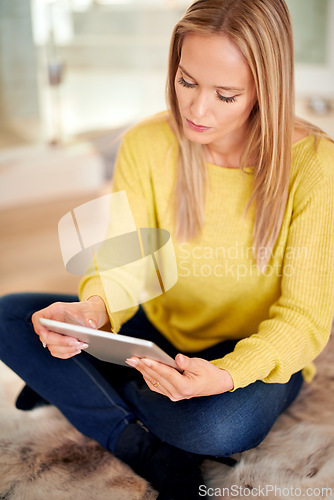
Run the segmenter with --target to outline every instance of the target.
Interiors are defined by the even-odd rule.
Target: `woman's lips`
[[[191,121],[187,119],[186,118],[186,122],[189,127],[190,128],[195,131],[198,132],[202,133],[210,129],[212,127],[201,126],[203,125],[197,125]]]

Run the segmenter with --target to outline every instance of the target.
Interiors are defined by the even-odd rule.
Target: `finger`
[[[61,353],[56,350],[51,346],[52,347],[48,347],[48,349],[51,355],[54,357],[61,359],[68,359],[75,356],[76,355],[80,354],[82,351],[80,350],[82,349],[69,352],[65,352]]]
[[[161,384],[157,379],[153,382],[147,378],[143,377],[148,386],[152,391],[160,394],[167,397],[172,401],[177,401],[177,400],[169,391],[164,385],[163,386],[164,382],[162,379]]]
[[[164,392],[172,401],[176,401],[182,398],[182,392],[183,384],[182,375],[174,369],[163,364],[147,358],[143,358],[138,360],[138,367],[146,380],[147,378],[155,391],[159,386],[159,390]],[[159,383],[158,387],[154,384]]]
[[[87,348],[89,346],[85,342],[81,342],[74,338],[53,333],[48,331],[48,337],[40,337],[40,340],[43,344],[43,346],[47,347],[51,354],[55,357],[66,359],[80,353],[82,350]]]
[[[150,373],[146,365],[142,363],[140,358],[133,357],[126,360],[126,363],[138,370],[142,375],[149,388],[153,391],[159,393],[168,397],[173,400],[174,400],[172,395],[165,386],[165,381],[161,378],[160,382],[157,378],[158,376],[152,369]]]
[[[194,374],[192,375],[197,375],[201,373],[205,367],[209,362],[201,358],[191,357],[179,353],[175,358],[175,361],[179,368],[181,369],[189,375]]]
[[[35,333],[39,336],[45,336],[48,334],[49,330],[45,327],[40,324],[38,320],[36,323],[36,319],[32,320],[32,321]]]
[[[160,381],[160,379],[165,379],[170,385],[175,387],[180,385],[183,380],[182,374],[173,368],[163,363],[158,362],[148,358],[141,358],[140,361],[144,366],[148,373],[152,373],[158,377]]]
[[[88,346],[89,345],[84,342],[82,342],[77,339],[76,338],[65,335],[63,335],[53,332],[49,330],[45,330],[45,333],[41,334],[40,337],[41,342],[50,345],[68,347],[75,347],[75,346],[79,347],[80,345],[84,345]]]
[[[170,395],[166,394],[166,391],[161,384],[157,381],[155,381],[152,385],[152,382],[148,379],[144,377],[144,379],[150,389],[154,392],[159,393],[162,395],[168,396]]]
[[[146,365],[142,363],[140,358],[137,358],[133,357],[126,360],[127,364],[138,370],[143,376],[146,382],[150,383],[153,388],[154,384],[158,381],[155,380],[154,374],[150,373],[147,369]]]
[[[71,353],[75,353],[79,351],[85,350],[88,347],[87,344],[79,344],[72,346],[62,346],[50,344],[48,343],[43,343],[43,347],[45,345],[49,350],[50,352],[55,353],[58,355],[61,355]]]

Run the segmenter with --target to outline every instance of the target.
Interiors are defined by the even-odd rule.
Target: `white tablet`
[[[149,358],[166,364],[180,371],[173,358],[172,358],[154,343],[150,341],[107,332],[85,327],[78,325],[61,322],[43,318],[39,318],[39,322],[51,331],[73,337],[81,341],[85,342],[90,346],[84,350],[97,358],[103,361],[129,366],[125,362],[126,359],[134,356],[141,358]]]

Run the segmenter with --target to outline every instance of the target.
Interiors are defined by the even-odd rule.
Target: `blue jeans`
[[[267,384],[259,381],[233,392],[172,402],[166,397],[151,391],[144,382],[140,373],[133,369],[100,361],[85,352],[66,360],[55,358],[42,345],[32,327],[31,314],[57,301],[69,302],[78,300],[76,296],[45,294],[13,294],[0,298],[0,359],[22,378],[33,390],[49,403],[55,405],[78,430],[97,441],[106,449],[113,451],[120,433],[128,423],[139,420],[159,438],[172,445],[194,453],[219,457],[224,457],[256,447],[267,435],[277,418],[296,398],[302,385],[302,376],[300,372],[294,374],[286,384]],[[174,357],[178,352],[149,322],[141,308],[122,328],[120,333],[152,340]],[[209,360],[221,357],[233,350],[236,341],[225,341],[195,355]]]

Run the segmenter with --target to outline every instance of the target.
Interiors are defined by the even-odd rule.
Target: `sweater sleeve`
[[[334,300],[334,177],[328,177],[316,186],[310,195],[292,217],[283,262],[280,298],[270,307],[268,319],[261,322],[256,333],[238,342],[233,352],[212,362],[217,366],[228,371],[234,380],[234,390],[248,385],[259,379],[268,383],[286,383],[292,374],[302,369],[311,363],[323,349],[328,341],[331,329]],[[303,249],[302,253],[297,249]]]
[[[153,210],[149,213],[153,203],[150,182],[149,166],[145,152],[140,146],[141,142],[136,130],[131,130],[124,137],[117,156],[112,183],[112,193],[125,190],[136,227],[152,227],[153,221]],[[111,304],[112,298],[122,295],[131,295],[135,280],[121,269],[117,270],[113,269],[112,273],[106,272],[102,273],[96,272],[83,277],[79,285],[79,300],[86,300],[90,297],[96,295],[102,298],[106,306],[113,332],[118,332],[122,324],[132,317],[138,309],[138,305],[118,311],[111,311]],[[134,268],[136,264],[131,269],[136,272]]]

